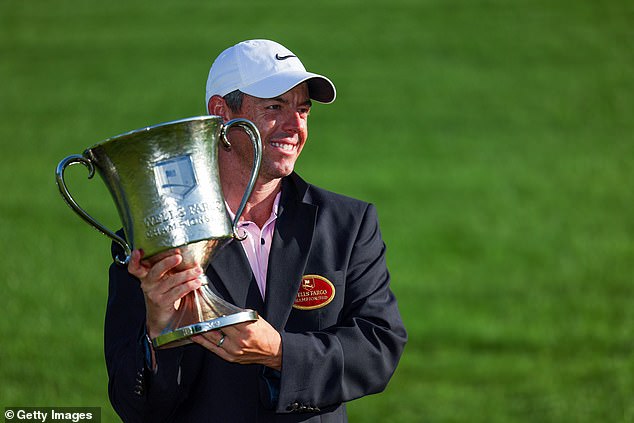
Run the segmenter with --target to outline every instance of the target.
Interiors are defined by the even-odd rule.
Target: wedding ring
[[[222,346],[225,340],[226,335],[223,333],[221,338],[216,345],[219,347],[223,347]]]

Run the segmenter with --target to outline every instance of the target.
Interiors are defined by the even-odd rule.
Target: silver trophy
[[[84,151],[82,155],[72,155],[65,158],[58,164],[56,171],[57,185],[66,202],[81,218],[120,245],[125,253],[114,260],[121,265],[127,265],[132,249],[143,249],[145,261],[157,261],[157,254],[178,247],[184,260],[174,271],[182,270],[197,262],[204,269],[217,251],[225,244],[238,236],[237,224],[255,184],[261,163],[262,149],[259,132],[253,123],[245,119],[233,119],[224,124],[220,116],[201,116],[155,125],[110,138]],[[203,273],[201,287],[185,296],[175,304],[176,316],[152,343],[157,348],[176,346],[192,342],[189,336],[239,323],[257,320],[258,315],[255,311],[238,307],[220,298],[209,289],[207,277]],[[254,160],[250,179],[232,223],[220,185],[218,165],[218,150],[220,143],[227,149],[231,147],[226,135],[232,127],[241,128],[247,133],[253,145]],[[102,225],[82,209],[68,191],[64,178],[65,168],[75,164],[83,164],[89,171],[88,178],[93,178],[96,169],[112,195],[122,223],[125,239]]]

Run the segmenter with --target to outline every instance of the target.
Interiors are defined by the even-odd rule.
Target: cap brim
[[[303,82],[307,82],[309,91],[310,98],[318,102],[328,104],[333,102],[336,97],[336,90],[334,84],[326,77],[316,74],[308,72],[283,72],[271,76],[241,88],[240,91],[252,96],[262,98],[273,98],[281,95]]]

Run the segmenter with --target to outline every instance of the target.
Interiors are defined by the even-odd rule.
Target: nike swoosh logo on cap
[[[297,56],[290,54],[292,55],[281,56],[278,54],[276,54],[275,57],[278,60],[285,60],[290,58],[297,57]]]

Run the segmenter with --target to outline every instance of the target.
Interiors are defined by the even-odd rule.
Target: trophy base
[[[158,349],[174,347],[194,342],[189,339],[193,335],[200,334],[212,330],[216,330],[225,327],[246,322],[258,320],[258,312],[248,309],[237,313],[222,316],[209,320],[188,325],[160,335],[152,340],[153,346]]]

